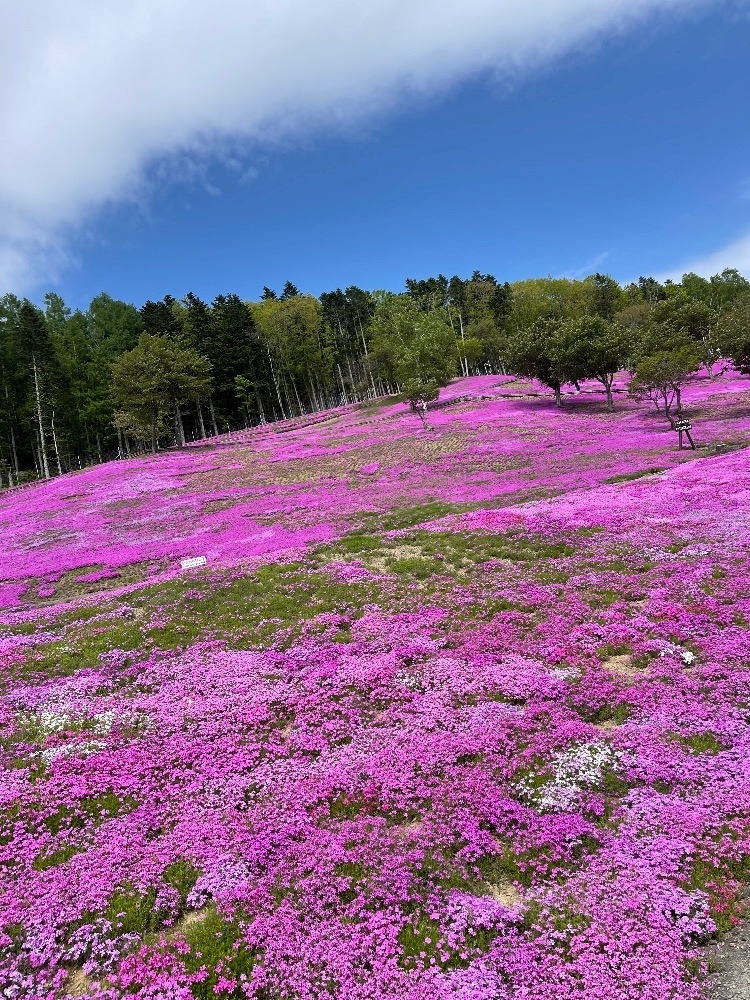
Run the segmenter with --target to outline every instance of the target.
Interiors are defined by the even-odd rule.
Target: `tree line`
[[[214,436],[226,432],[399,392],[419,414],[453,377],[484,373],[503,373],[535,378],[548,387],[560,405],[563,386],[591,378],[600,381],[611,409],[613,376],[623,368],[632,372],[631,391],[636,398],[649,398],[669,416],[680,408],[680,387],[691,372],[704,365],[713,378],[727,362],[750,372],[750,283],[734,269],[707,278],[687,273],[679,283],[645,278],[623,287],[609,275],[595,274],[581,280],[545,277],[507,284],[477,270],[469,277],[407,279],[404,293],[370,292],[353,286],[312,296],[287,281],[280,294],[265,286],[259,301],[247,302],[235,294],[220,295],[208,304],[192,293],[135,306],[100,293],[85,310],[71,310],[57,293],[46,294],[41,307],[10,294],[0,298],[0,485],[9,486],[36,478],[47,478],[85,465]]]

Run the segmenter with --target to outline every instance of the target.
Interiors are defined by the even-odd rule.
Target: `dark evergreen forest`
[[[279,293],[265,286],[259,302],[247,302],[232,292],[207,303],[193,294],[144,303],[140,308],[101,293],[83,310],[71,310],[57,293],[45,294],[42,307],[9,294],[0,299],[0,485],[6,487],[148,450],[173,447],[226,432],[399,392],[415,409],[438,397],[440,388],[454,377],[485,373],[510,373],[537,378],[560,398],[560,386],[593,376],[602,383],[610,406],[612,376],[624,367],[633,373],[633,392],[663,402],[667,417],[684,378],[701,366],[715,378],[726,364],[750,369],[750,283],[733,269],[707,279],[689,273],[678,283],[645,278],[624,287],[607,275],[595,274],[582,280],[543,278],[505,284],[476,270],[470,277],[408,279],[403,293],[369,292],[353,286],[314,296],[302,293],[289,281]]]

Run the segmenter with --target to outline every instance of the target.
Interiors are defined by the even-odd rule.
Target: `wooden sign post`
[[[678,432],[679,444],[679,449],[683,450],[683,434],[685,434],[691,448],[695,451],[695,445],[690,434],[690,430],[692,429],[692,424],[686,419],[680,419],[674,422],[673,429]]]

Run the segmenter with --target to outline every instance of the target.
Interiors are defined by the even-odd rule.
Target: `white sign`
[[[181,569],[189,569],[199,567],[205,565],[207,560],[205,556],[199,556],[181,560]]]

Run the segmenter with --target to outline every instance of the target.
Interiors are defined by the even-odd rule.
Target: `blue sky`
[[[406,90],[391,88],[386,97],[330,116],[301,107],[294,125],[217,129],[198,143],[180,138],[154,155],[148,146],[124,187],[120,180],[88,203],[71,187],[78,214],[59,209],[60,222],[47,234],[49,252],[27,251],[18,289],[38,299],[47,288],[57,291],[73,306],[84,306],[99,290],[135,302],[193,291],[207,299],[227,290],[257,299],[264,284],[279,288],[287,278],[312,294],[338,286],[402,289],[404,278],[488,270],[504,281],[545,274],[579,276],[601,269],[626,282],[643,274],[680,274],[685,267],[709,271],[735,265],[750,275],[750,20],[746,4],[702,4],[680,19],[672,8],[648,10],[637,20],[558,47],[550,56],[534,57],[511,73],[493,64],[473,75],[470,67]]]

